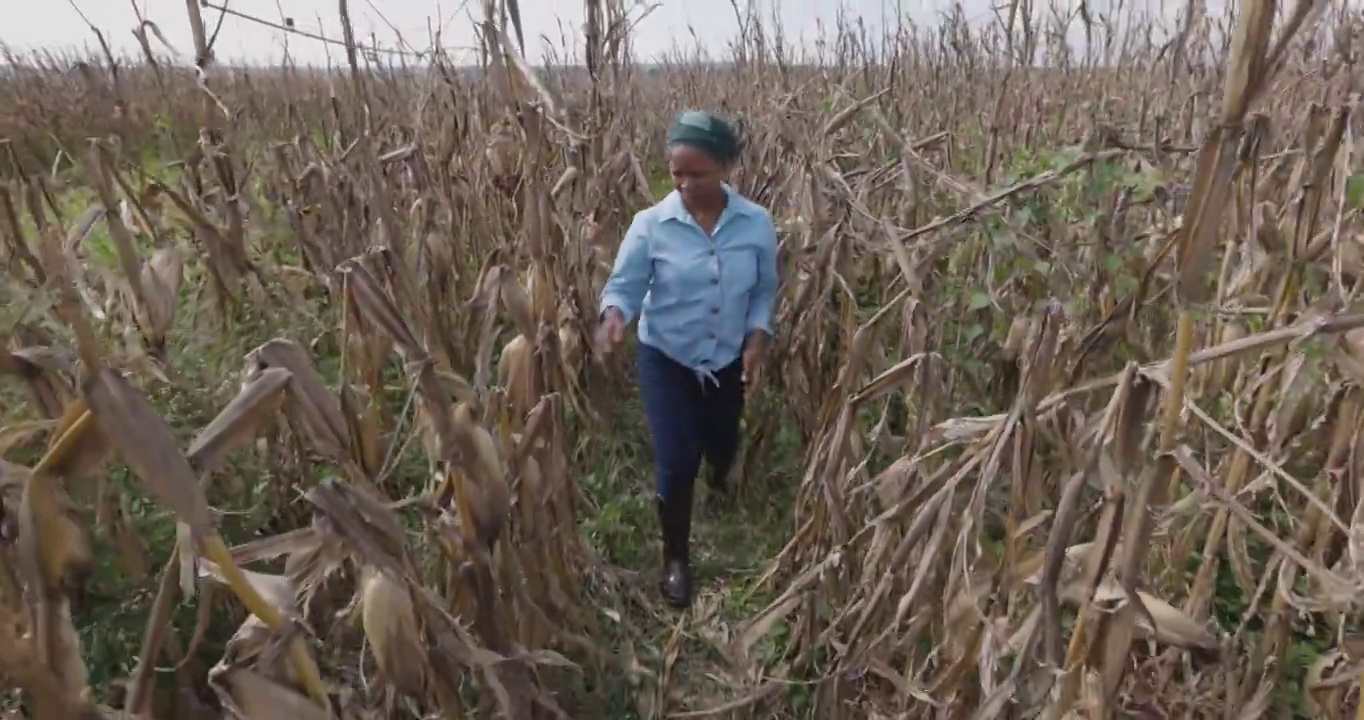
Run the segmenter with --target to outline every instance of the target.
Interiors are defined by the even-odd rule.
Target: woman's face
[[[727,175],[727,168],[705,152],[687,145],[674,145],[668,149],[668,163],[674,187],[681,195],[688,206],[711,206],[724,195],[723,184]]]

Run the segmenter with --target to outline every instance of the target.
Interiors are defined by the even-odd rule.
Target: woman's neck
[[[683,203],[687,210],[695,217],[705,217],[713,220],[719,216],[727,206],[728,202],[728,195],[722,192],[718,197],[710,201],[699,203],[688,203],[684,198]]]

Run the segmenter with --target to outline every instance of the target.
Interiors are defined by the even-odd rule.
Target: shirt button
[[[712,307],[709,311],[713,314],[718,314],[721,308],[717,307]]]
[[[717,285],[719,282],[719,278],[717,277],[712,277],[711,282],[712,285]]]

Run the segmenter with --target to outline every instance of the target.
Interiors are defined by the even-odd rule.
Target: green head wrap
[[[697,111],[688,111],[680,114],[668,133],[667,140],[669,146],[682,144],[694,147],[708,154],[721,164],[728,165],[739,157],[739,141],[736,133],[730,125],[720,118],[709,113]]]

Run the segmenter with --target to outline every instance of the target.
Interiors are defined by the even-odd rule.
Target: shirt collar
[[[684,222],[688,222],[690,216],[683,203],[680,192],[673,190],[658,204],[661,212],[661,219],[672,219]],[[752,211],[752,203],[742,196],[729,183],[723,183],[722,187],[727,195],[728,201],[723,215],[749,215]]]

